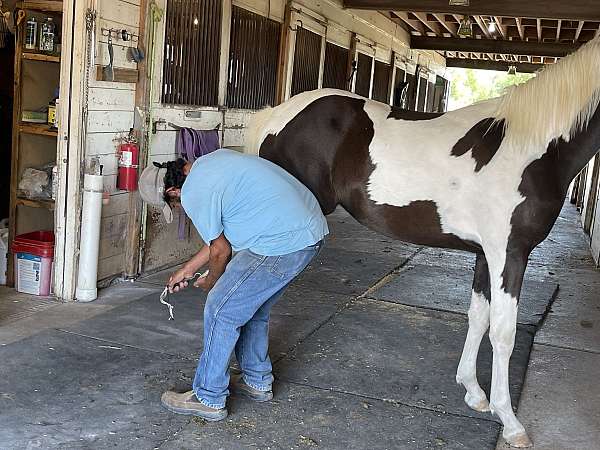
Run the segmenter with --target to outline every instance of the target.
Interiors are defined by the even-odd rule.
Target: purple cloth
[[[217,130],[197,130],[190,128],[181,128],[178,133],[176,140],[176,150],[178,158],[182,158],[189,162],[194,163],[200,157],[210,153],[220,148],[219,134]],[[180,208],[179,219],[178,236],[179,240],[185,239],[185,228],[187,221],[187,217],[183,208]]]
[[[178,157],[184,158],[186,160],[193,163],[198,158],[214,151],[220,147],[218,130],[197,130],[189,128],[181,128],[178,134],[176,142],[176,149]]]

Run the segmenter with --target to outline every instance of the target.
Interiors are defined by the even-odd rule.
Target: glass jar
[[[52,53],[54,52],[55,42],[55,25],[51,17],[47,17],[40,27],[40,38],[39,49],[41,52]]]

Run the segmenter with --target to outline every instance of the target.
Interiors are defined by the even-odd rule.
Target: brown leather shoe
[[[232,375],[231,378],[229,389],[230,388],[232,392],[238,395],[242,395],[254,401],[259,402],[265,402],[269,401],[273,399],[273,394],[272,390],[266,391],[261,391],[252,387],[245,383],[241,375]]]
[[[229,413],[226,408],[219,409],[208,407],[200,402],[193,391],[189,391],[184,393],[179,393],[171,391],[166,391],[161,398],[161,402],[165,408],[174,413],[200,417],[208,421],[219,421],[225,419]]]

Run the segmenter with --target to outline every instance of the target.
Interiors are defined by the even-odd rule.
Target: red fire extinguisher
[[[139,163],[139,148],[134,134],[134,130],[130,129],[129,135],[125,138],[123,143],[119,145],[118,154],[119,156],[118,169],[117,188],[121,190],[132,191],[137,190],[138,184],[137,174]]]

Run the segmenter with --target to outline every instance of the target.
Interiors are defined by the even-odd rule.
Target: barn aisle
[[[274,310],[271,325],[271,354],[276,372],[275,398],[270,404],[256,404],[242,398],[230,397],[230,417],[214,424],[168,413],[159,405],[160,393],[168,388],[189,388],[201,346],[203,294],[192,289],[173,297],[175,321],[167,321],[167,311],[157,300],[168,271],[128,284],[107,288],[98,301],[88,305],[53,305],[51,312],[37,311],[0,329],[0,415],[2,448],[84,448],[245,449],[249,448],[406,449],[444,448],[495,449],[501,427],[496,418],[470,410],[462,401],[464,390],[453,381],[466,330],[466,318],[474,258],[467,254],[402,244],[368,231],[340,210],[329,217],[332,234],[320,256],[292,286]],[[537,448],[593,448],[599,438],[597,405],[600,389],[592,378],[600,366],[600,304],[598,300],[600,273],[593,267],[575,210],[567,204],[550,238],[533,255],[524,290],[511,372],[512,399]],[[486,337],[479,358],[479,379],[485,390],[489,390],[491,349]],[[27,334],[19,323],[27,320]]]

